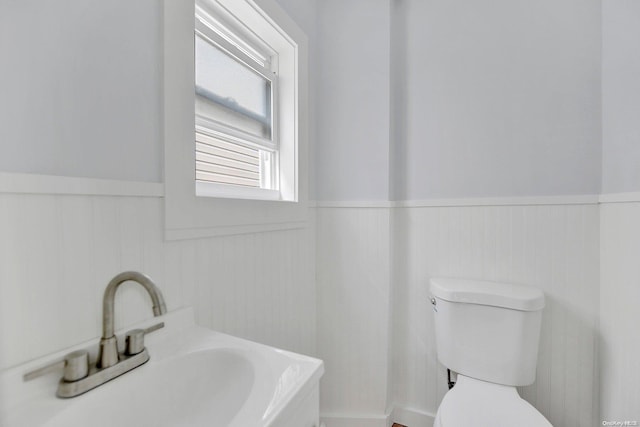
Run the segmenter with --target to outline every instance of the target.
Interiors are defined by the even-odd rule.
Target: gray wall
[[[587,194],[599,193],[601,164],[600,53],[600,2],[596,0],[539,1],[503,0],[491,2],[427,0],[324,1],[319,4],[320,77],[317,158],[318,200],[415,200],[431,198]]]
[[[66,0],[62,2],[41,2],[34,0],[5,0],[0,3],[0,53],[3,65],[0,92],[3,99],[0,106],[0,171],[32,173],[126,180],[163,182],[162,161],[162,31],[161,2],[157,0],[90,2],[83,0]],[[309,36],[310,66],[310,115],[315,118],[316,92],[316,0],[277,0]],[[309,162],[310,198],[315,199],[315,162]],[[314,159],[315,119],[310,122],[310,157]]]
[[[119,0],[104,2],[73,0],[54,2],[30,0],[5,0],[0,3],[0,55],[3,64],[0,82],[0,170],[5,171],[157,182],[162,181],[161,84],[161,2],[157,0]]]
[[[640,20],[640,2],[633,0],[608,0],[602,2],[603,59],[602,64],[603,136],[603,180],[602,187],[603,193],[630,192],[640,191]]]
[[[604,91],[605,95],[604,149],[600,145],[600,2],[579,0],[530,2],[501,0],[481,7],[471,0],[394,0],[306,1],[278,0],[309,35],[311,56],[311,197],[321,200],[372,200],[599,193],[601,150],[604,155],[604,191],[627,191],[640,188],[637,164],[627,153],[640,151],[632,141],[639,134],[632,121],[640,89],[631,76],[634,68],[617,66],[627,58],[628,44],[618,42],[632,39],[633,26],[612,27],[605,35]],[[66,0],[63,7],[45,2],[8,0],[0,5],[0,50],[4,64],[0,90],[5,101],[0,104],[0,170],[159,182],[162,178],[160,3],[156,0],[97,2]],[[605,19],[617,20],[610,9],[625,0],[604,3]]]
[[[600,191],[600,0],[535,1],[503,0],[480,2],[469,0],[405,0],[407,45],[405,78],[408,88],[405,99],[398,100],[406,106],[406,141],[399,141],[395,172],[400,177],[394,193],[397,199],[416,199],[456,197],[513,196],[592,194]]]
[[[318,200],[386,200],[388,196],[389,164],[389,125],[390,109],[389,94],[390,64],[389,33],[390,27],[389,0],[323,0],[318,2],[318,74],[316,171]]]

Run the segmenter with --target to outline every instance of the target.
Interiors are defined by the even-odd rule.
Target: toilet
[[[462,279],[444,278],[432,278],[430,282],[431,300],[435,318],[436,346],[439,363],[457,374],[457,382],[445,395],[436,413],[434,427],[551,427],[549,421],[531,405],[519,396],[516,387],[533,384],[535,378],[542,310],[545,304],[544,295],[539,289],[521,285]]]

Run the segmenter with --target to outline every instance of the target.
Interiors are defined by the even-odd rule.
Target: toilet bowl
[[[459,374],[456,385],[445,395],[436,415],[434,427],[461,427],[465,426],[482,427],[552,427],[548,420],[531,405],[519,396],[515,387],[491,383],[464,376]]]

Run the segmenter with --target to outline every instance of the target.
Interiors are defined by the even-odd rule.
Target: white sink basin
[[[251,363],[238,352],[226,350],[204,350],[150,365],[148,369],[142,369],[135,375],[124,376],[111,386],[92,393],[88,392],[83,398],[52,419],[51,425],[68,426],[74,424],[88,426],[112,426],[117,424],[119,420],[138,420],[142,422],[153,420],[154,425],[176,426],[181,425],[205,425],[211,420],[215,420],[215,425],[229,425],[238,414],[248,399],[255,380],[255,374]],[[105,401],[116,410],[107,412],[104,417],[96,415],[105,413]]]
[[[146,322],[141,327],[163,320],[167,327],[148,336],[146,344],[152,358],[149,362],[83,395],[69,399],[55,398],[56,382],[60,375],[52,374],[50,378],[23,383],[19,378],[27,371],[63,355],[59,354],[4,372],[1,377],[3,403],[0,407],[0,424],[4,426],[109,426],[227,426],[242,427],[290,425],[284,414],[292,412],[290,406],[315,390],[323,370],[322,361],[243,340],[195,326],[191,309],[186,309]]]

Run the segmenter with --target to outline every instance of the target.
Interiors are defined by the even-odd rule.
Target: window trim
[[[305,35],[274,0],[209,0],[252,27],[254,34],[264,40],[271,38],[269,45],[277,51],[281,105],[279,124],[280,145],[280,191],[286,195],[284,200],[264,200],[229,198],[195,197],[195,150],[193,144],[195,140],[195,90],[194,55],[195,3],[182,0],[164,0],[164,133],[165,155],[165,238],[170,240],[304,227],[307,223],[308,213],[307,143],[308,135],[307,40]],[[291,177],[282,179],[287,173]]]

